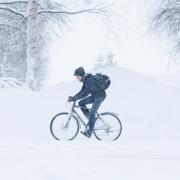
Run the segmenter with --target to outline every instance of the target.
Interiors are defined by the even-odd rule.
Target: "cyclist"
[[[105,90],[100,87],[95,79],[92,74],[86,74],[84,68],[82,67],[80,67],[76,69],[74,73],[74,76],[76,76],[77,80],[83,83],[83,85],[80,91],[75,95],[68,98],[68,101],[73,101],[80,100],[78,104],[81,106],[81,109],[84,115],[89,119],[88,123],[87,128],[86,130],[81,132],[84,135],[90,139],[94,128],[95,120],[96,122],[96,118],[95,116],[97,111],[101,104],[104,100],[106,98],[106,94]],[[86,106],[88,104],[92,104],[90,111],[88,110]]]

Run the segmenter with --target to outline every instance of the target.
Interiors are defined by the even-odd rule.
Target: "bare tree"
[[[16,23],[18,24],[14,24],[15,27],[21,29],[21,24],[25,28],[21,31],[26,33],[26,81],[32,89],[37,90],[38,88],[38,80],[37,76],[40,74],[42,76],[40,72],[41,66],[43,67],[43,61],[39,60],[40,58],[38,55],[41,48],[37,46],[43,47],[43,41],[40,40],[42,36],[37,36],[41,34],[40,30],[45,30],[49,21],[56,21],[61,27],[71,20],[71,16],[84,13],[94,14],[107,16],[109,12],[108,13],[108,8],[109,7],[95,4],[91,1],[87,1],[83,6],[79,6],[76,0],[76,7],[71,5],[75,3],[75,1],[71,1],[71,3],[67,4],[64,1],[54,2],[50,0],[13,0],[15,1],[9,0],[10,1],[0,0],[0,16],[4,12],[8,13],[8,18],[14,18]],[[79,4],[83,4],[81,0]],[[8,24],[6,20],[5,24]],[[10,26],[14,26],[11,23]],[[87,7],[84,5],[87,4]]]
[[[154,31],[160,33],[160,34],[163,33],[168,37],[170,45],[174,48],[173,49],[172,51],[174,55],[180,55],[180,1],[178,0],[162,0],[160,1],[156,1],[154,2],[159,3],[155,12],[155,14],[152,19],[152,26]]]

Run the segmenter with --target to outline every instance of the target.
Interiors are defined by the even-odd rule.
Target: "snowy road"
[[[0,179],[6,180],[10,180],[14,179],[19,180],[70,180],[74,179],[83,180],[101,179],[106,180],[130,180],[135,179],[142,180],[146,179],[147,180],[179,180],[180,176],[180,149],[171,149],[153,146],[153,148],[144,145],[135,147],[128,145],[124,145],[119,142],[103,142],[84,140],[78,140],[71,142],[54,142],[47,144],[29,144],[23,143],[23,145],[19,144],[2,144],[0,147]]]

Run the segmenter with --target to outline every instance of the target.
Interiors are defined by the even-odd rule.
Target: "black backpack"
[[[106,75],[101,73],[97,73],[93,76],[96,81],[98,85],[101,89],[105,90],[110,86],[111,82],[110,78],[108,78],[110,77]]]

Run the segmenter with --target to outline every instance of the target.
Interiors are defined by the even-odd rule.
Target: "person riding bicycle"
[[[95,114],[96,116],[97,111],[99,108],[101,104],[105,99],[106,98],[106,94],[105,89],[101,88],[98,84],[96,80],[91,73],[87,74],[86,75],[84,68],[82,67],[80,67],[76,69],[74,73],[74,76],[76,76],[77,80],[83,83],[83,85],[80,91],[75,95],[68,98],[68,101],[73,101],[80,100],[78,104],[80,106],[83,113],[89,120],[88,125],[86,130],[81,132],[84,135],[90,138],[93,132],[96,119]],[[88,110],[86,106],[88,104],[92,104],[90,111]]]

